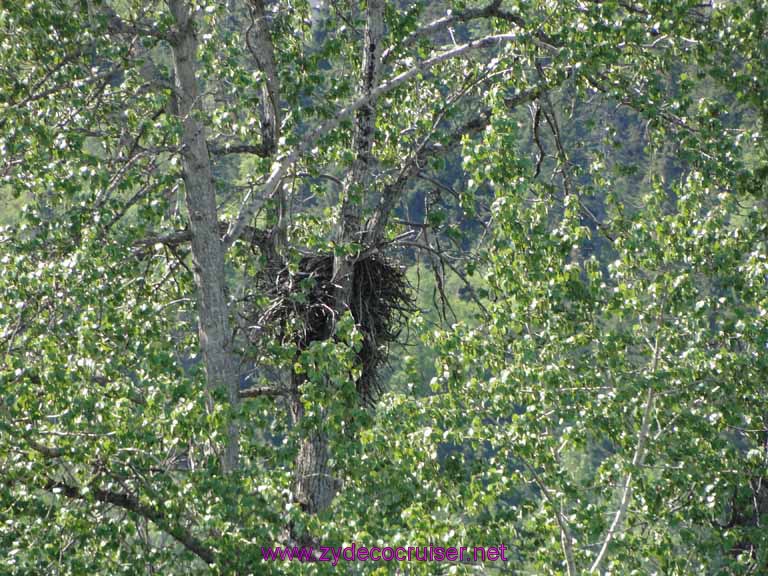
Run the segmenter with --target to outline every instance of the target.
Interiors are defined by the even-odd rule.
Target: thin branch
[[[141,258],[145,257],[155,245],[161,244],[172,248],[190,242],[192,238],[192,234],[189,229],[185,229],[147,237],[135,242],[133,252],[137,256]],[[245,226],[242,235],[245,240],[253,244],[260,246],[264,246],[268,241],[268,232],[249,226]],[[220,234],[225,234],[231,223],[223,221],[219,223]]]
[[[13,103],[9,102],[8,109],[23,108],[29,103],[46,97],[60,90],[71,87],[71,83],[59,84],[41,92],[38,92],[51,78],[63,68],[73,62],[83,54],[84,50],[83,46],[78,46],[71,52],[63,56],[58,64],[52,68],[29,89],[27,96],[18,102]],[[87,82],[91,82],[98,78],[96,74],[88,78]],[[108,75],[114,73],[111,69],[107,71]],[[4,126],[0,123],[0,127]]]
[[[562,509],[562,503],[555,502],[551,497],[548,489],[536,471],[527,461],[523,460],[524,464],[531,474],[535,482],[554,511],[557,523],[560,529],[561,537],[561,543],[566,560],[567,566],[568,576],[577,576],[573,545],[573,539],[570,531],[569,526]]]
[[[558,171],[561,175],[566,196],[573,195],[576,199],[581,215],[591,220],[597,229],[608,240],[612,243],[616,240],[609,227],[595,215],[592,211],[582,200],[576,189],[571,172],[570,167],[572,165],[564,146],[556,113],[548,94],[544,93],[541,98],[546,107],[537,106],[534,118],[534,139],[539,149],[539,156],[537,160],[535,177],[539,175],[541,163],[544,156],[544,150],[539,139],[539,127],[540,117],[542,113],[551,130],[555,142],[557,153],[556,157],[560,166]],[[544,78],[544,72],[540,65],[536,65],[540,75]]]
[[[655,393],[651,384],[648,389],[639,433],[631,464],[632,468],[627,474],[623,483],[621,500],[610,527],[606,535],[598,555],[590,569],[590,574],[598,571],[606,556],[609,547],[615,535],[620,531],[627,512],[632,493],[633,470],[642,466],[646,453],[646,441],[648,437],[651,423],[651,418],[655,400]],[[660,357],[660,335],[662,324],[665,298],[662,298],[659,313],[655,339],[651,369],[651,374],[657,373]]]
[[[308,172],[297,172],[291,175],[292,176],[303,178],[319,178],[326,179],[334,183],[340,187],[343,187],[344,183],[338,178],[330,174],[324,173],[319,173],[315,174]]]
[[[399,240],[396,245],[412,247],[424,250],[438,257],[441,263],[447,266],[455,273],[468,289],[468,291],[473,300],[483,312],[486,316],[490,316],[489,311],[476,295],[474,287],[466,277],[464,273],[459,270],[446,256],[443,252],[429,245],[419,242],[404,240]]]
[[[491,121],[492,109],[484,109],[457,129],[439,145],[428,143],[429,136],[420,143],[402,168],[395,181],[385,187],[382,193],[379,205],[376,209],[368,225],[368,237],[372,244],[377,244],[383,235],[390,215],[401,197],[409,180],[414,176],[418,175],[427,159],[446,153],[460,143],[464,136],[471,136],[481,133]],[[507,98],[504,102],[507,109],[511,111],[520,105],[537,99],[552,86],[544,80],[543,82]]]
[[[240,390],[240,399],[263,397],[275,397],[284,396],[290,394],[290,391],[282,388],[265,387],[256,386]]]
[[[424,138],[410,155],[394,181],[384,187],[379,203],[368,225],[368,235],[371,243],[376,244],[382,238],[391,213],[404,192],[406,185],[414,176],[418,175],[427,159],[447,152],[460,143],[464,135],[471,136],[480,132],[488,125],[491,115],[491,109],[485,109],[451,134],[446,140],[445,145],[430,144],[431,133]]]
[[[261,145],[237,144],[239,145],[233,145],[217,146],[209,145],[209,153],[213,156],[222,156],[232,154],[250,154],[265,158],[271,156],[271,151],[268,147]]]
[[[11,435],[23,439],[32,449],[40,454],[47,459],[56,459],[61,457],[66,453],[63,449],[42,444],[31,438],[29,433],[27,433],[25,428],[18,428],[12,424],[13,420],[7,407],[0,403],[0,412],[3,418],[7,422],[0,422],[0,427],[8,431]]]

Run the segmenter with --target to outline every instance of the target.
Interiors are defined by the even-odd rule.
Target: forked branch
[[[274,164],[272,171],[263,188],[261,196],[250,194],[246,196],[237,217],[232,223],[224,239],[225,246],[230,246],[240,237],[248,223],[252,219],[261,200],[273,198],[287,170],[321,138],[337,127],[363,106],[404,84],[439,64],[465,55],[475,50],[514,41],[519,37],[515,32],[487,36],[450,49],[420,62],[402,73],[379,85],[368,94],[361,97],[341,110],[332,118],[320,124],[307,134],[304,140],[279,161]]]

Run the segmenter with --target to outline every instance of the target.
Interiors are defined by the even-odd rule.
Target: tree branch
[[[222,156],[232,154],[252,154],[264,158],[269,157],[272,152],[269,148],[263,145],[257,145],[239,144],[237,145],[233,145],[217,146],[209,145],[209,153],[213,156]]]
[[[361,97],[341,110],[332,118],[320,124],[306,135],[305,139],[278,162],[276,162],[263,188],[261,197],[265,199],[273,197],[286,171],[323,136],[337,127],[359,109],[375,99],[389,92],[441,63],[464,55],[475,50],[516,40],[518,36],[515,32],[485,36],[443,52],[421,62],[404,72],[381,84],[367,95]],[[237,217],[233,220],[224,239],[225,244],[228,248],[243,232],[247,224],[252,218],[258,205],[259,198],[249,193],[244,200]]]
[[[439,154],[444,154],[460,143],[463,136],[470,136],[481,133],[491,121],[492,109],[484,109],[475,117],[468,121],[450,135],[439,147],[435,144],[428,144],[428,137],[422,141],[403,167],[395,180],[383,189],[380,202],[369,222],[368,229],[368,241],[375,246],[382,238],[387,224],[393,210],[403,194],[408,181],[419,173],[427,159]],[[551,87],[548,83],[543,82],[506,99],[505,105],[509,111],[520,105],[537,99]]]
[[[419,173],[427,159],[441,153],[447,152],[460,143],[463,135],[471,136],[480,132],[488,125],[491,117],[491,109],[484,109],[478,115],[465,123],[448,137],[444,145],[430,144],[428,140],[430,135],[422,141],[399,172],[397,178],[383,189],[379,203],[369,222],[368,229],[368,241],[375,245],[380,241],[392,212],[402,195],[409,180]]]
[[[288,395],[290,391],[282,388],[262,387],[257,386],[240,390],[240,399],[262,397],[276,397]]]
[[[270,156],[276,151],[280,133],[281,122],[280,115],[280,88],[275,59],[274,48],[264,6],[263,0],[250,0],[250,11],[251,23],[245,34],[246,43],[264,77],[259,109],[261,122],[261,148],[266,156]]]
[[[157,244],[162,244],[172,248],[190,242],[192,238],[192,232],[188,229],[184,229],[157,235],[149,236],[134,243],[133,253],[140,258],[145,257],[152,249]],[[262,248],[267,244],[269,236],[269,232],[249,226],[245,226],[242,235],[243,239]],[[223,221],[219,223],[219,230],[221,235],[225,235],[230,223]]]
[[[554,510],[556,521],[560,529],[561,537],[561,543],[566,560],[568,576],[575,576],[577,575],[573,545],[573,540],[567,520],[564,515],[562,509],[562,503],[556,503],[550,495],[548,489],[534,468],[528,462],[524,460],[525,465],[533,476],[535,482],[541,491],[547,501]]]
[[[439,259],[441,263],[449,267],[466,286],[473,300],[486,316],[490,317],[490,312],[480,300],[475,293],[474,287],[465,276],[453,263],[448,260],[443,252],[427,244],[413,241],[401,240],[396,244],[424,250],[434,255]]]
[[[339,241],[343,243],[355,238],[361,228],[361,218],[362,200],[359,196],[359,191],[365,189],[370,170],[371,152],[375,135],[376,113],[376,98],[371,95],[378,82],[381,66],[382,45],[384,32],[384,0],[368,0],[366,12],[366,26],[364,40],[361,91],[364,97],[369,97],[368,102],[359,108],[356,115],[356,123],[352,146],[355,156],[343,189]]]
[[[523,18],[517,14],[501,9],[501,0],[493,0],[484,7],[470,8],[452,13],[442,18],[437,19],[415,30],[401,41],[397,46],[392,46],[385,51],[382,57],[383,62],[387,62],[397,49],[408,47],[424,37],[446,29],[454,24],[468,22],[477,19],[495,17],[512,23],[522,29],[526,28],[527,24]],[[540,30],[533,35],[543,42],[552,43],[550,38]]]
[[[171,536],[179,543],[209,565],[215,564],[216,558],[214,551],[204,544],[187,530],[179,525],[171,524],[166,516],[157,508],[141,503],[137,497],[132,495],[114,492],[97,488],[90,488],[87,492],[83,492],[78,488],[60,481],[50,481],[45,485],[45,490],[71,498],[86,501],[92,498],[98,502],[105,504],[110,504],[126,510],[153,522],[159,528]]]
[[[621,501],[596,559],[590,569],[590,573],[598,572],[606,556],[609,547],[615,535],[619,532],[627,512],[632,493],[633,471],[642,466],[646,453],[646,441],[648,437],[655,398],[655,393],[651,384],[648,389],[639,433],[631,464],[632,468],[627,474],[623,483]],[[664,299],[661,300],[656,332],[651,369],[651,374],[656,374],[660,358],[660,335],[663,318]]]

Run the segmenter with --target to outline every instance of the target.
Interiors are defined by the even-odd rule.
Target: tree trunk
[[[183,0],[170,0],[170,8],[176,24],[175,34],[171,42],[175,82],[174,90],[179,115],[182,121],[182,161],[190,230],[199,319],[198,326],[200,343],[207,381],[207,404],[209,412],[213,410],[215,391],[224,391],[234,413],[239,402],[239,380],[238,367],[231,349],[231,333],[227,300],[224,262],[225,248],[220,238],[215,193],[204,125],[196,116],[202,110],[196,75],[196,58],[197,42],[188,4]],[[229,472],[237,468],[239,449],[239,432],[234,416],[230,414],[227,429],[227,439],[224,451],[220,456],[223,472]]]
[[[333,499],[338,489],[338,483],[333,476],[329,464],[331,453],[326,434],[321,430],[309,431],[302,437],[295,463],[294,478],[294,498],[301,506],[304,511],[310,514],[316,514],[327,508]],[[293,374],[293,388],[290,401],[292,417],[294,425],[298,425],[304,417],[304,408],[302,402],[300,387],[304,380],[304,375]],[[293,534],[295,538],[302,540],[307,535],[299,534]]]
[[[353,146],[355,153],[352,168],[345,184],[342,197],[341,217],[337,234],[340,243],[359,241],[362,227],[362,195],[367,184],[376,119],[376,98],[372,98],[357,112]],[[296,460],[294,495],[308,513],[316,514],[329,506],[340,486],[328,466],[331,451],[326,434],[319,430],[308,433],[302,440]],[[384,0],[368,0],[361,85],[363,96],[369,96],[377,86],[382,52]],[[335,313],[337,318],[348,309],[354,281],[353,261],[342,256],[334,258],[334,282],[338,287],[336,291]],[[294,421],[299,422],[303,415],[300,388],[301,380],[294,374],[294,395],[292,402]],[[332,337],[334,330],[330,331]]]

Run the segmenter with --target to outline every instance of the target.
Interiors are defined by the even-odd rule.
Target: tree
[[[13,573],[245,573],[308,571],[305,564],[266,562],[261,545],[337,545],[351,541],[485,545],[515,542],[510,567],[550,574],[587,572],[760,573],[768,548],[760,528],[766,510],[765,287],[766,45],[763,35],[767,4],[757,0],[713,4],[606,1],[441,3],[330,2],[124,2],[48,0],[2,7],[2,145],[4,191],[29,202],[23,216],[3,231],[0,324],[3,346],[0,442],[3,570]],[[429,393],[383,392],[388,351],[408,324],[438,353]],[[428,259],[445,318],[457,281],[470,305],[451,329],[425,330],[403,269],[417,254]],[[629,126],[645,128],[630,144],[644,156],[627,159],[617,133],[602,133],[581,119],[625,107]],[[429,574],[443,567],[408,565]]]

